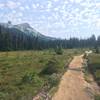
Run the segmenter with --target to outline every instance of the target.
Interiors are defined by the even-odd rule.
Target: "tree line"
[[[100,46],[100,36],[98,36],[97,40],[95,36],[96,35],[92,35],[90,38],[84,39],[75,38],[65,39],[43,39],[40,37],[39,36],[37,37],[29,35],[26,34],[22,32],[15,28],[9,29],[11,28],[5,28],[1,26],[0,27],[0,51],[4,51],[19,50],[39,50],[52,48],[61,47],[66,49],[67,48],[80,48],[80,47],[82,48],[87,47],[92,48],[90,47]]]

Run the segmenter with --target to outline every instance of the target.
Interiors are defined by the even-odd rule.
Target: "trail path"
[[[68,71],[64,74],[61,80],[60,84],[58,88],[58,90],[52,98],[52,100],[93,100],[93,96],[91,92],[91,89],[87,88],[89,84],[84,80],[84,75],[82,71],[80,70],[82,66],[83,61],[82,56],[82,55],[80,56],[75,56],[72,61],[69,65]]]

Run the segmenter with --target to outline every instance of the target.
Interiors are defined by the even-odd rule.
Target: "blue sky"
[[[0,21],[3,22],[7,22],[8,20],[12,21],[13,24],[26,23],[26,22],[28,23],[34,28],[38,31],[45,35],[54,37],[63,38],[75,37],[84,38],[88,37],[92,34],[95,34],[96,36],[100,35],[100,0],[0,0]]]

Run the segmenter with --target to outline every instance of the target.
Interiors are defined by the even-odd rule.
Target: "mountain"
[[[42,49],[49,48],[49,47],[53,41],[53,40],[57,40],[54,38],[53,38],[43,35],[30,26],[28,23],[24,23],[16,25],[12,25],[11,22],[7,22],[9,23],[0,23],[0,51],[9,50],[23,50],[38,49]]]
[[[26,34],[36,36],[44,36],[41,34],[33,28],[27,23],[23,23],[21,24],[15,25],[12,27],[16,28],[21,31],[25,33]]]
[[[12,31],[16,30],[15,31],[17,30],[24,33],[25,34],[31,36],[37,37],[43,40],[47,40],[45,41],[49,40],[53,40],[56,39],[48,36],[46,36],[37,31],[33,28],[27,23],[23,23],[15,25],[12,25],[11,22],[7,22],[9,23],[0,23],[0,25],[4,27],[5,28],[9,28],[9,30],[14,30]]]
[[[95,44],[100,46],[100,39],[98,36],[97,41],[94,35],[87,39],[70,38],[69,40],[64,39],[64,40],[48,37],[44,35],[43,35],[31,27],[29,24],[25,23],[20,24],[16,25],[12,25],[11,22],[7,22],[9,23],[0,23],[0,51],[22,50],[40,50],[52,48],[56,48],[60,47],[65,48],[76,48],[80,47],[91,48],[95,46]]]

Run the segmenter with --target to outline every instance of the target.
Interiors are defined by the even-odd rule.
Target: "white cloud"
[[[48,1],[47,7],[49,10],[52,6],[52,2],[50,1]]]
[[[17,21],[20,22],[23,20],[20,18],[19,17]]]
[[[71,0],[69,1],[73,3],[74,1],[75,0]]]
[[[40,6],[38,2],[36,5],[38,8]]]
[[[47,1],[47,4],[44,11],[50,12],[53,7],[53,5],[52,1]]]
[[[23,15],[22,11],[21,13],[20,11],[18,14],[19,17],[22,17]]]
[[[64,4],[68,4],[68,0],[64,0]]]
[[[99,18],[97,19],[96,20],[95,25],[99,30],[100,28],[100,18]]]
[[[33,9],[36,9],[37,7],[37,5],[36,4],[32,4]]]
[[[16,10],[12,10],[12,14],[15,14],[16,12]]]
[[[6,5],[7,7],[11,8],[15,8],[16,7],[16,3],[12,1],[8,1]]]
[[[100,3],[97,3],[94,5],[98,8],[100,8]]]
[[[84,0],[70,0],[70,2],[72,2],[73,3],[74,2],[79,3]]]
[[[83,1],[84,0],[73,0],[77,3],[79,3]]]
[[[25,7],[28,11],[30,8],[29,6],[25,6]]]
[[[44,6],[42,5],[40,5],[40,9],[44,9]]]
[[[20,6],[20,10],[23,11],[26,9],[22,6]]]
[[[0,8],[3,8],[5,5],[2,3],[0,3]]]
[[[17,2],[9,1],[4,5],[7,7],[12,9],[17,7],[21,5],[20,2]]]
[[[0,8],[8,8],[12,9],[16,8],[21,5],[20,2],[19,2],[8,1],[4,3],[0,3]]]
[[[54,2],[58,2],[60,0],[54,0]]]
[[[55,9],[54,7],[54,11],[59,11],[59,8],[57,6]]]

